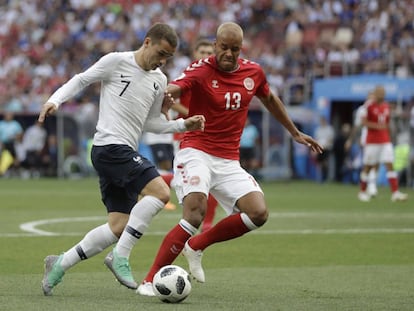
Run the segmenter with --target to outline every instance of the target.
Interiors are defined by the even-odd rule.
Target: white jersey
[[[360,144],[363,146],[365,146],[366,142],[367,131],[368,131],[366,126],[363,126],[362,122],[363,120],[366,116],[367,112],[366,108],[369,103],[368,101],[362,105],[357,108],[355,115],[354,125],[361,128],[360,140]]]
[[[113,52],[104,56],[88,69],[76,75],[57,90],[48,100],[58,106],[78,93],[87,86],[95,82],[101,81],[101,89],[99,109],[99,117],[93,141],[94,145],[123,144],[128,145],[136,150],[143,130],[158,133],[171,133],[185,130],[184,119],[169,121],[161,118],[161,108],[167,83],[167,79],[160,69],[145,71],[136,63],[133,50],[127,52]]]

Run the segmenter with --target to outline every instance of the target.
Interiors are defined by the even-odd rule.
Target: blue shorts
[[[113,144],[102,146],[93,146],[91,153],[92,164],[98,173],[102,200],[106,207],[108,212],[119,212],[129,214],[136,203],[139,195],[145,186],[153,179],[160,176],[156,168],[152,163],[130,147],[126,145],[120,145]]]

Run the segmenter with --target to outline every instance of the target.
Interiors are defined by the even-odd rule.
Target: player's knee
[[[184,198],[183,211],[183,215],[186,220],[192,225],[197,228],[198,228],[203,220],[205,213],[207,202],[206,196],[202,193],[193,193]]]
[[[253,212],[249,217],[254,224],[258,227],[259,227],[263,226],[266,222],[268,218],[269,214],[267,209],[265,208],[263,209],[258,209]]]
[[[170,198],[170,190],[169,186],[165,183],[161,177],[158,177],[152,181],[142,190],[141,195],[146,196],[146,195],[150,195],[155,197],[162,201],[165,204],[169,202]]]
[[[169,202],[170,198],[170,190],[167,186],[166,188],[160,189],[159,190],[156,195],[156,197],[166,204],[167,203]]]
[[[113,221],[108,223],[112,232],[115,236],[119,238],[121,235],[126,225],[127,224],[123,221]]]

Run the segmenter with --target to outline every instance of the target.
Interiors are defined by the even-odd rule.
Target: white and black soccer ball
[[[164,302],[169,303],[178,303],[182,301],[187,298],[190,293],[192,288],[191,281],[190,277],[186,270],[176,265],[168,265],[161,268],[155,275],[153,279],[153,288],[154,292],[159,299]]]

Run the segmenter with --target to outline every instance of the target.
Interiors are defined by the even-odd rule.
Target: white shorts
[[[180,205],[184,197],[190,193],[197,192],[204,193],[207,197],[210,192],[216,199],[228,215],[239,211],[235,205],[238,199],[251,192],[263,192],[256,180],[240,166],[239,161],[219,158],[193,148],[184,148],[177,153],[174,160],[174,179],[173,183]]]
[[[393,163],[394,159],[393,147],[391,143],[386,143],[382,144],[367,144],[364,146],[363,153],[363,164],[366,165],[373,165],[381,163]]]

